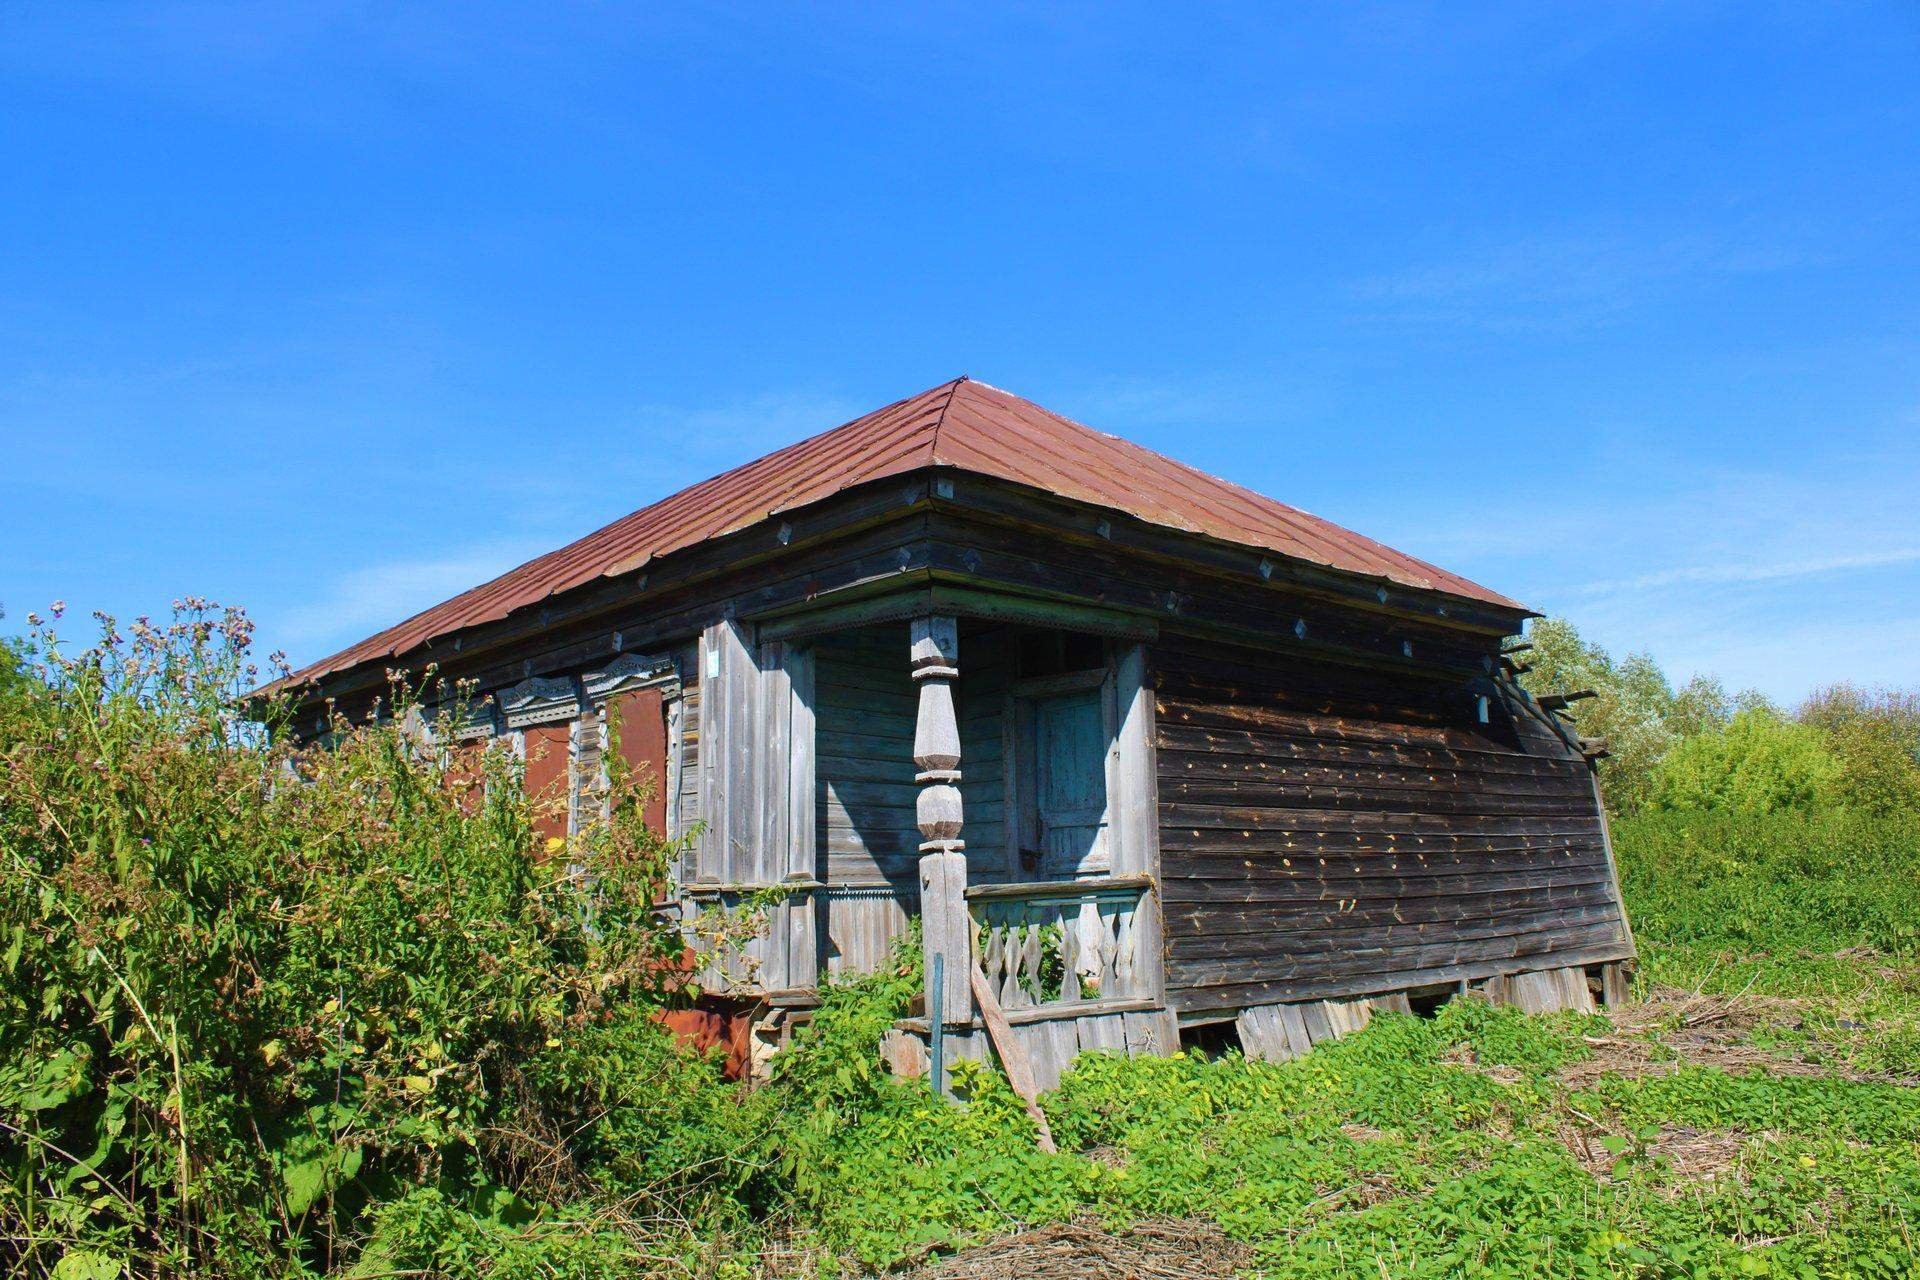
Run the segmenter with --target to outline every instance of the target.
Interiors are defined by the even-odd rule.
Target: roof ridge
[[[946,386],[946,396],[935,419],[929,446],[929,462],[933,465],[940,465],[940,435],[960,386],[970,380],[969,375],[963,374],[950,381]]]

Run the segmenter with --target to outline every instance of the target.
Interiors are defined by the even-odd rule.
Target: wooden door
[[[1032,828],[1039,844],[1042,878],[1063,879],[1110,869],[1105,761],[1107,737],[1103,690],[1098,686],[1035,699],[1031,706],[1033,781]]]

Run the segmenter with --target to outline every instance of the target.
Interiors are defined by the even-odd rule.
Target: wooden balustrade
[[[1120,879],[978,886],[966,891],[974,936],[974,955],[1002,1006],[1010,1010],[1090,1004],[1138,997],[1149,989],[1138,952],[1136,924],[1147,878],[1131,877]]]

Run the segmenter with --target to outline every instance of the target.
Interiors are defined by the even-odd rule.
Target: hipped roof
[[[305,681],[411,652],[420,646],[595,581],[637,570],[656,558],[741,529],[863,483],[932,467],[950,467],[1032,487],[1132,516],[1149,523],[1264,550],[1310,563],[1518,611],[1524,606],[1466,579],[1325,520],[1117,437],[1089,428],[997,387],[963,377],[904,399],[678,492],[297,671],[294,681]]]

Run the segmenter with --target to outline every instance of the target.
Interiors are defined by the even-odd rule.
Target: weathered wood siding
[[[1316,997],[1350,996],[1503,971],[1592,962],[1629,954],[1586,761],[1545,728],[1509,719],[1497,700],[1491,725],[1480,726],[1469,686],[1366,672],[1169,637],[1154,647],[1161,856],[1169,1000],[1184,1013]]]
[[[868,971],[884,962],[891,941],[905,931],[918,906],[918,835],[913,743],[917,696],[910,674],[907,626],[902,621],[822,636],[810,642],[814,660],[816,840],[823,911],[821,963],[832,973]],[[1003,719],[1010,681],[1009,648],[1005,628],[989,627],[965,632],[961,646],[961,677],[957,685],[968,862],[972,876],[991,879],[1006,870]]]
[[[815,669],[816,831],[821,856],[820,879],[834,885],[916,884],[919,835],[915,824],[916,770],[911,756],[917,699],[909,671],[907,630],[902,622],[831,635],[814,640]]]
[[[701,679],[697,645],[691,645],[676,656],[682,683],[675,725],[678,737],[677,804],[673,806],[671,833],[676,838],[684,837],[703,818],[701,782],[699,763],[701,740]]]
[[[1005,819],[1008,790],[1006,746],[1010,731],[1010,693],[1014,672],[1012,632],[1006,627],[988,626],[975,627],[961,623],[960,678],[957,684],[956,710],[962,751],[960,786],[965,808],[964,837],[970,884],[1007,878],[1013,866]]]
[[[817,844],[824,854],[820,877],[829,884],[917,884],[919,833],[915,821],[916,771],[912,757],[917,697],[909,669],[906,625],[887,624],[822,637],[815,641]],[[984,877],[1002,872],[1006,866],[1004,747],[1003,725],[1010,679],[1005,628],[988,628],[963,634],[956,706],[961,736],[966,842],[970,872]]]

